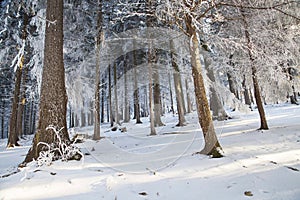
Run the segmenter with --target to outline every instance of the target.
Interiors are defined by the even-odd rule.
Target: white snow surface
[[[30,146],[32,137],[22,141],[22,147],[11,149],[6,149],[6,140],[0,140],[0,200],[17,199],[92,199],[123,200],[157,199],[166,200],[180,200],[184,199],[193,200],[219,200],[223,199],[234,200],[252,199],[259,200],[300,200],[300,106],[284,104],[279,105],[266,106],[266,112],[270,130],[264,131],[259,131],[259,121],[257,109],[249,114],[235,113],[228,113],[234,118],[223,122],[215,121],[215,126],[219,140],[223,148],[225,157],[217,159],[194,153],[200,151],[203,146],[203,136],[198,124],[196,113],[187,114],[188,125],[184,127],[176,127],[177,116],[169,115],[162,118],[166,126],[157,128],[158,136],[149,136],[149,122],[147,118],[143,118],[143,124],[135,125],[133,121],[121,126],[128,128],[126,133],[110,131],[108,124],[101,127],[101,135],[105,137],[99,141],[95,141],[88,139],[78,145],[83,153],[88,154],[80,161],[71,161],[67,162],[57,161],[49,166],[38,167],[34,161],[26,167],[18,170],[17,165],[22,162]],[[71,130],[72,132],[92,135],[92,127]]]

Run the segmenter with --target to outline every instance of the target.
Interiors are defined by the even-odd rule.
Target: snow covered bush
[[[49,145],[48,143],[43,142],[39,142],[38,145],[43,145],[47,147],[47,150],[41,151],[37,160],[37,165],[40,166],[47,165],[47,166],[51,165],[54,160],[60,159],[63,161],[74,160],[79,160],[84,157],[83,156],[78,147],[75,146],[76,140],[72,143],[68,143],[63,141],[62,140],[60,132],[64,128],[58,129],[52,126],[48,126],[47,130],[53,130],[57,138],[57,142],[53,144]]]

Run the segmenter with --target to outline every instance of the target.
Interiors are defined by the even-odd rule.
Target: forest
[[[136,0],[0,0],[0,161],[0,199],[185,199],[299,199],[300,141],[300,0]]]

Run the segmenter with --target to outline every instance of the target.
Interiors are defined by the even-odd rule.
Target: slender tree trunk
[[[110,122],[110,112],[108,111],[110,111],[109,107],[110,105],[108,99],[106,102],[106,112],[107,116],[106,114],[107,118],[107,122]],[[109,99],[109,97],[106,98]]]
[[[39,113],[39,119],[37,131],[33,140],[33,144],[28,153],[25,159],[25,164],[33,160],[38,158],[41,151],[48,149],[45,145],[39,145],[40,142],[44,142],[54,147],[59,148],[58,143],[59,141],[54,131],[47,127],[52,126],[56,129],[62,129],[59,133],[62,142],[69,143],[69,136],[67,130],[66,114],[67,110],[67,98],[65,86],[65,74],[63,58],[63,0],[48,0],[47,3],[46,17],[47,21],[46,28],[44,55],[44,64],[43,69]],[[56,159],[60,157],[57,151]],[[56,23],[49,23],[54,22]]]
[[[137,66],[136,61],[137,63],[136,53],[134,50],[133,55],[134,53],[133,57],[134,56],[133,60],[134,64],[134,119],[136,119],[136,123],[138,124],[142,123],[141,119],[140,118],[140,113],[139,96],[139,91],[137,79],[138,75],[137,69],[136,68]],[[134,44],[133,43],[135,49],[135,42]]]
[[[112,128],[114,123],[113,116],[112,101],[112,94],[111,79],[111,65],[109,65],[108,68],[108,72],[109,86],[108,85],[109,91],[109,109],[110,121],[109,119],[110,123],[110,125]]]
[[[229,88],[232,94],[233,93],[237,99],[240,99],[238,92],[238,90],[236,88],[236,84],[234,80],[234,78],[231,73],[232,72],[227,72],[227,76],[228,80]]]
[[[184,114],[184,104],[182,96],[183,91],[182,90],[181,84],[181,80],[179,68],[176,62],[175,63],[174,51],[175,53],[175,48],[173,42],[174,41],[170,41],[171,53],[171,61],[173,69],[173,73],[174,83],[176,98],[177,105],[178,119],[179,121],[177,125],[175,126],[183,126],[187,125],[185,124],[186,122]]]
[[[124,61],[125,65],[124,63],[124,104],[125,108],[124,115],[124,122],[126,123],[130,121],[130,104],[128,98],[128,91],[127,70],[127,63],[126,59],[127,59],[125,55]]]
[[[200,60],[200,56],[198,39],[196,31],[193,27],[191,17],[187,16],[186,17],[187,31],[191,37],[190,48],[191,57],[192,71],[194,82],[195,95],[199,122],[203,133],[205,144],[204,148],[199,152],[202,154],[209,155],[213,157],[222,157],[221,150],[221,146],[217,138],[214,127],[208,101],[206,95],[205,87],[203,78],[202,73],[202,68]]]
[[[114,67],[114,99],[115,103],[114,101],[115,105],[115,121],[117,125],[120,125],[119,114],[118,96],[117,91],[117,66],[115,65],[117,65],[115,62]]]
[[[22,124],[22,117],[21,115],[24,108],[20,108],[20,104],[19,104],[21,89],[22,74],[24,63],[24,55],[22,55],[21,60],[21,61],[18,66],[16,71],[15,88],[13,101],[11,117],[10,116],[9,135],[7,146],[8,147],[20,146],[17,142],[18,141],[18,137],[21,131],[19,129],[21,128],[20,124]],[[23,22],[24,22],[22,38],[23,45],[25,45],[27,38],[27,31],[28,17],[26,13],[24,15]],[[19,121],[21,120],[18,124],[18,119],[19,117]]]
[[[155,70],[153,74],[154,84],[153,88],[154,104],[154,123],[155,127],[162,126],[164,126],[163,122],[161,120],[161,116],[162,112],[161,107],[161,99],[160,82],[159,77],[158,70]]]
[[[154,105],[153,98],[153,86],[152,73],[153,75],[152,67],[152,63],[149,59],[148,57],[148,65],[149,73],[148,78],[149,76],[149,102],[150,118],[150,135],[156,135],[155,124],[154,119],[155,121],[154,111],[154,107],[153,103]],[[148,49],[151,49],[151,45],[150,48]]]
[[[242,85],[244,92],[243,90],[245,100],[245,104],[251,106],[251,102],[249,93],[249,89],[247,88],[246,81],[246,77],[247,76],[243,75],[243,80]]]
[[[102,0],[99,0],[98,3],[98,8],[99,10],[97,20],[97,27],[96,46],[96,72],[95,83],[94,112],[94,130],[93,139],[96,140],[100,140],[101,136],[100,138],[100,47],[104,37],[102,29],[102,23],[103,19],[102,14]]]
[[[22,72],[24,57],[22,57],[22,60],[20,64],[17,68],[16,74],[15,85],[14,96],[12,104],[12,108],[10,120],[9,129],[9,135],[8,140],[7,147],[10,147],[19,146],[18,142],[17,127],[18,110],[19,102],[20,90],[21,82]],[[23,42],[25,42],[24,40]]]
[[[248,31],[249,26],[246,20],[246,16],[244,14],[242,9],[241,12],[242,15],[245,28],[245,35],[247,42],[248,52],[249,58],[251,62],[252,66],[251,68],[252,72],[252,78],[254,89],[254,95],[258,109],[260,117],[260,123],[261,121],[260,129],[263,130],[268,130],[267,120],[266,119],[263,105],[261,97],[259,85],[257,77],[257,70],[254,64],[254,59],[252,53],[252,48],[250,34]]]
[[[169,86],[170,100],[171,106],[171,110],[174,116],[175,112],[174,110],[173,95],[171,81],[171,75],[169,72],[168,76]]]
[[[26,83],[28,68],[26,68],[25,67],[24,72],[22,75],[22,86],[20,94],[20,101],[18,107],[17,121],[17,125],[16,129],[18,137],[20,138],[24,132],[23,128],[24,120],[24,112],[26,101]]]
[[[5,121],[4,123],[5,115],[5,100],[2,101],[1,99],[2,104],[2,108],[3,108],[1,112],[1,132],[2,138],[6,137],[4,135],[4,125]]]
[[[202,52],[204,60],[205,68],[207,72],[207,75],[211,82],[209,89],[210,90],[209,94],[210,98],[210,108],[212,111],[212,115],[213,119],[216,119],[220,121],[228,119],[228,116],[223,106],[219,96],[217,92],[216,85],[216,81],[213,69],[211,69],[211,65],[210,56],[208,52],[205,48],[202,48]]]
[[[189,90],[189,86],[188,81],[189,83],[189,77],[186,77],[185,80],[186,91],[187,101],[187,113],[191,113],[192,111],[191,98],[190,97]]]
[[[104,79],[102,79],[101,94],[101,123],[104,123],[104,120],[105,116],[104,118],[105,112],[104,114],[105,110],[105,98],[104,100],[105,94]]]

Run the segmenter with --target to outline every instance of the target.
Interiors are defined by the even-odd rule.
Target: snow
[[[159,199],[173,199],[206,200],[225,199],[236,200],[245,199],[274,200],[300,200],[300,131],[300,106],[282,104],[266,106],[266,112],[270,130],[266,131],[258,131],[259,121],[257,110],[246,114],[235,112],[229,113],[234,119],[222,122],[215,122],[217,134],[224,151],[225,158],[214,159],[194,153],[200,151],[203,146],[203,139],[197,120],[196,113],[188,114],[186,118],[189,124],[184,127],[176,127],[177,116],[169,115],[162,118],[166,126],[157,128],[158,136],[148,136],[150,132],[148,119],[142,118],[143,124],[134,125],[134,121],[121,125],[127,128],[127,133],[109,131],[109,124],[102,126],[101,133],[105,138],[97,142],[89,139],[78,145],[85,154],[84,160],[67,162],[57,161],[49,166],[37,167],[34,162],[23,168],[17,173],[5,176],[17,170],[17,165],[22,162],[30,146],[32,137],[22,141],[22,147],[11,149],[5,149],[6,140],[0,140],[0,199],[116,199],[120,200]],[[92,135],[92,127],[75,129],[71,132]]]

